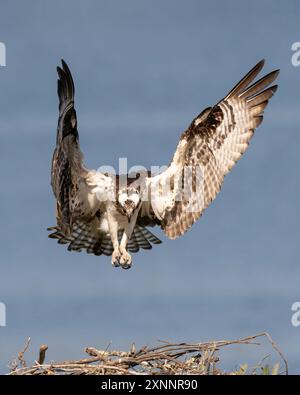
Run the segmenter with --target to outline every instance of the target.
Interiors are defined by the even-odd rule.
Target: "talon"
[[[121,256],[119,260],[119,264],[121,265],[123,269],[129,269],[131,267],[132,259],[129,253],[124,248],[120,248]]]
[[[114,250],[112,254],[112,257],[111,262],[114,267],[119,267],[120,265],[120,261],[121,255],[119,251],[120,250]]]

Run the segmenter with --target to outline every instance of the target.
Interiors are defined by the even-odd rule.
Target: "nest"
[[[46,352],[48,348],[47,345],[40,346],[39,357],[32,366],[27,366],[24,355],[30,344],[30,339],[28,339],[23,350],[19,353],[18,357],[11,365],[9,375],[109,375],[113,374],[124,375],[156,375],[160,374],[177,375],[211,375],[234,374],[281,374],[283,373],[288,374],[288,365],[284,356],[268,333],[261,333],[256,335],[237,340],[227,341],[220,341],[197,343],[177,343],[161,342],[156,346],[152,348],[145,346],[137,350],[134,343],[129,351],[102,350],[92,347],[86,347],[85,352],[89,356],[79,360],[45,363]],[[260,364],[251,369],[246,365],[240,366],[237,371],[228,373],[221,371],[218,367],[219,360],[218,353],[219,350],[232,345],[237,344],[245,345],[250,344],[261,345],[256,340],[260,338],[266,338],[282,360],[283,371],[279,372],[280,364],[278,363],[271,369],[267,366]]]

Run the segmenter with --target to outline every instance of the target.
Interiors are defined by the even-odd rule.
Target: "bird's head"
[[[127,216],[129,221],[135,211],[139,206],[141,201],[139,192],[134,188],[130,188],[122,189],[118,194],[118,198],[117,202],[118,204],[119,210],[122,214]]]

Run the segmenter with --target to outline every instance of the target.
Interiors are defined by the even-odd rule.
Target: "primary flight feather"
[[[273,83],[280,70],[275,70],[257,81],[253,82],[264,66],[264,61],[261,61],[248,72],[244,78],[217,104],[202,111],[192,122],[186,131],[182,134],[172,160],[167,169],[159,174],[144,172],[124,177],[99,172],[85,168],[79,145],[79,138],[74,100],[75,89],[71,73],[66,63],[62,60],[62,67],[57,67],[58,77],[59,116],[55,151],[53,155],[51,174],[51,184],[57,202],[56,209],[57,225],[48,229],[54,231],[49,237],[58,239],[59,244],[68,244],[68,249],[72,251],[85,250],[96,255],[112,255],[112,264],[126,269],[131,266],[131,257],[129,252],[138,252],[140,248],[151,249],[153,244],[162,243],[159,239],[149,231],[148,227],[159,225],[170,239],[174,239],[184,234],[202,214],[221,189],[224,178],[247,148],[255,129],[262,123],[264,110],[277,88]]]

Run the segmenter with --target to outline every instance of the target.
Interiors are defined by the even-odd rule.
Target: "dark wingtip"
[[[266,60],[264,58],[260,60],[253,69],[259,70],[258,73],[262,70],[265,64]]]
[[[71,74],[71,73],[69,68],[66,62],[62,59],[61,60],[61,61],[63,69],[67,75],[69,75],[71,79]]]
[[[66,62],[62,59],[61,60],[62,68],[61,66],[57,66],[57,72],[59,76],[60,77],[65,76],[63,75],[67,74],[71,75],[70,70]]]
[[[237,83],[227,95],[224,99],[228,99],[231,96],[238,94],[239,94],[250,85],[263,68],[265,63],[265,59],[261,59],[241,80]]]
[[[64,60],[65,59],[61,59],[62,66],[65,71],[69,71],[69,68],[67,64]]]
[[[266,61],[264,58],[262,59],[253,67],[252,71],[257,70],[259,70],[258,73],[262,70],[266,62]]]
[[[61,67],[57,66],[56,69],[59,76],[60,78],[63,74],[63,69],[62,71]]]
[[[74,100],[75,90],[73,79],[69,68],[66,63],[62,58],[61,61],[62,66],[57,66],[57,71],[59,79],[58,80],[58,94],[60,98],[64,98],[64,100],[68,99],[70,100]]]

